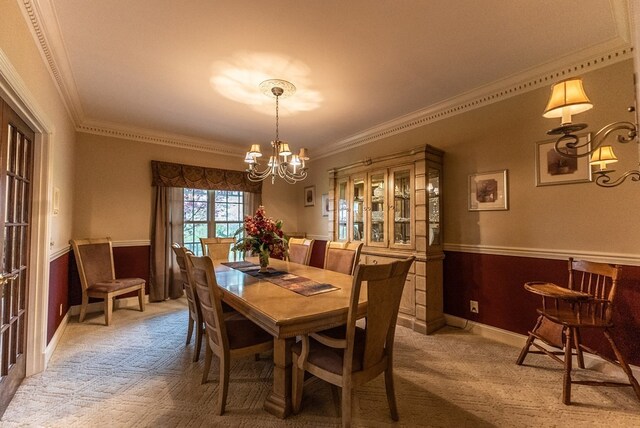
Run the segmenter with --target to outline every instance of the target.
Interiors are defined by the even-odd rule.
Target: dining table
[[[264,409],[280,418],[285,418],[291,411],[291,388],[292,362],[291,347],[297,336],[335,327],[346,323],[352,287],[353,277],[346,274],[281,260],[270,259],[270,273],[259,275],[254,271],[252,275],[242,270],[242,263],[233,263],[226,260],[214,260],[216,281],[222,292],[222,300],[273,336],[274,340],[273,359],[273,386],[264,403]],[[302,281],[295,289],[304,293],[306,287],[316,290],[317,294],[305,295],[272,282],[277,278],[291,278],[300,277]],[[363,287],[358,303],[358,317],[365,316],[367,303],[366,287]],[[244,261],[258,265],[258,258],[248,257]]]

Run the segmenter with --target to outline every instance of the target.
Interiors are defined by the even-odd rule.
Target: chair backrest
[[[353,275],[356,266],[359,262],[360,254],[363,244],[362,242],[343,242],[329,241],[326,246],[324,265],[324,269],[326,269],[351,275]]]
[[[202,247],[203,255],[208,256],[213,260],[220,259],[228,259],[229,257],[231,245],[235,242],[235,238],[200,238],[201,243]]]
[[[594,297],[594,301],[585,305],[580,305],[587,310],[590,315],[600,318],[609,322],[611,319],[614,299],[616,294],[617,284],[621,270],[620,266],[594,262],[584,261],[575,261],[570,257],[568,262],[569,278],[568,287],[573,290],[590,294]]]
[[[312,247],[314,243],[314,240],[295,238],[290,238],[288,242],[288,247],[289,261],[300,264],[308,265],[310,259]]]
[[[355,334],[355,327],[358,314],[358,306],[362,283],[366,281],[367,293],[367,302],[366,334],[364,354],[362,365],[363,370],[376,365],[384,358],[392,353],[396,324],[400,302],[408,273],[415,258],[411,257],[405,260],[397,261],[389,264],[369,265],[358,265],[354,274],[353,284],[347,323],[347,348],[345,352],[345,367],[352,359]],[[350,367],[345,368],[345,374],[352,372]]]
[[[188,255],[187,259],[191,262],[186,265],[190,273],[190,279],[197,293],[208,339],[213,351],[218,355],[229,350],[228,339],[224,321],[220,291],[216,281],[213,263],[210,257],[206,256],[199,257]]]
[[[191,263],[188,259],[188,255],[194,255],[191,251],[185,247],[182,246],[177,243],[173,243],[171,247],[175,255],[180,271],[183,285],[187,298],[190,310],[193,311],[198,311],[199,305],[196,291],[192,286],[192,281],[190,281],[189,272],[187,268],[187,263]]]
[[[115,274],[112,247],[112,243],[110,238],[94,238],[92,239],[74,239],[70,240],[74,253],[83,291],[92,285],[98,282],[111,280],[115,279]]]

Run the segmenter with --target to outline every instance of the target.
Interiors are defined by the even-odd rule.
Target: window
[[[184,201],[184,216],[183,239],[184,245],[197,255],[202,255],[202,250],[200,242],[200,237],[234,237],[235,232],[243,226],[244,200],[244,192],[238,191],[216,191],[185,188],[183,193]]]

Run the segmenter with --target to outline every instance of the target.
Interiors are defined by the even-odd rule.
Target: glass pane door
[[[393,189],[392,188],[393,201],[393,209],[392,213],[393,217],[393,232],[392,243],[396,246],[412,245],[412,194],[411,177],[412,173],[410,169],[399,169],[392,171]]]
[[[365,207],[365,180],[362,176],[361,178],[354,178],[352,192],[353,190],[353,224],[351,241],[364,241],[365,223],[365,217],[364,213]]]
[[[370,174],[369,187],[369,196],[371,203],[369,208],[371,225],[368,240],[369,245],[386,246],[386,186],[386,174],[383,172]]]
[[[342,241],[348,241],[348,223],[349,209],[347,196],[348,180],[345,180],[338,182],[336,202],[337,200],[337,240]]]
[[[441,245],[440,212],[441,202],[440,181],[439,183],[440,175],[440,170],[431,168],[429,170],[429,179],[427,187],[428,202],[429,234],[428,238],[429,246],[434,245]]]

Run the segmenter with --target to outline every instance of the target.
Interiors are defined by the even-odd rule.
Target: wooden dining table
[[[292,363],[291,348],[296,336],[337,326],[346,323],[352,285],[353,277],[345,274],[275,259],[270,259],[270,267],[276,270],[288,272],[321,283],[331,284],[339,289],[310,296],[305,296],[275,284],[266,279],[260,279],[223,264],[226,260],[215,260],[214,263],[217,282],[222,291],[222,300],[262,328],[274,337],[273,364],[273,386],[264,404],[265,410],[283,419],[291,412],[291,367]],[[366,292],[363,288],[359,301],[358,312],[361,317],[366,313]],[[258,258],[249,257],[245,260],[258,264]]]

